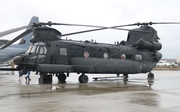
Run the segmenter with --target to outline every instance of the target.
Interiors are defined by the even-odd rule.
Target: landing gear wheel
[[[84,74],[83,74],[79,76],[79,82],[82,83],[87,83],[89,80],[88,76]]]
[[[150,72],[149,71],[148,78],[149,79],[154,79],[154,74]]]
[[[64,74],[59,74],[58,77],[59,82],[61,83],[65,83],[66,81],[66,75]]]

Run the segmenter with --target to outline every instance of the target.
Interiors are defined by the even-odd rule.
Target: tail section
[[[32,32],[22,38],[19,43],[20,44],[17,44],[21,46],[19,47],[28,48],[29,44],[30,46],[30,41],[32,38]],[[40,22],[39,21],[39,18],[35,16],[34,15],[31,19],[29,24],[36,23]],[[27,30],[29,29],[28,27]]]

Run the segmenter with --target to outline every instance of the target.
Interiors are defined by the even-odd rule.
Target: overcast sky
[[[138,22],[180,22],[180,0],[153,0],[149,1],[145,0],[2,0],[0,6],[1,19],[0,31],[3,31],[28,24],[32,16],[38,16],[41,22],[45,22],[49,21],[61,23],[82,24],[96,25],[107,26],[111,26],[125,24],[130,24]],[[160,42],[161,42],[163,46],[161,52],[163,54],[163,58],[176,58],[180,53],[180,25],[152,25],[157,31],[160,38]],[[112,43],[112,44],[116,41],[126,40],[128,31],[111,30],[105,30],[99,31],[89,33],[81,34],[70,36],[68,36],[69,39],[80,40],[89,40],[93,39],[97,42],[106,43]],[[60,26],[53,27],[59,30],[63,34],[76,31],[84,30],[89,28],[80,27]],[[2,39],[9,39],[9,40],[13,38],[22,32],[22,31],[3,37]],[[132,28],[138,28],[138,26],[133,26]]]

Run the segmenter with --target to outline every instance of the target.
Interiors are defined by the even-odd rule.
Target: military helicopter
[[[86,74],[116,74],[118,77],[120,73],[126,78],[128,78],[128,74],[148,73],[147,78],[154,79],[154,75],[151,71],[156,65],[162,57],[162,54],[158,51],[162,49],[162,45],[159,41],[159,38],[156,30],[149,25],[156,24],[180,24],[178,23],[165,23],[167,22],[155,23],[151,22],[147,23],[139,23],[123,25],[108,27],[88,25],[69,24],[46,22],[48,23],[35,23],[30,26],[31,28],[18,36],[1,48],[1,49],[5,48],[24,36],[33,31],[33,39],[31,39],[32,44],[26,52],[27,53],[14,57],[13,61],[17,66],[16,70],[21,70],[25,75],[29,71],[36,71],[40,76],[39,81],[43,83],[52,83],[52,75],[56,75],[60,82],[65,82],[67,77],[69,77],[70,73],[76,73],[81,74],[78,79],[80,83],[87,83],[89,79]],[[106,30],[104,29],[108,29],[129,30],[127,40],[119,43],[114,44],[110,44],[100,43],[88,41],[79,41],[63,39],[60,37],[66,36],[89,32],[101,30]],[[98,27],[95,29],[82,31],[65,34],[60,34],[62,33],[57,30],[46,25],[52,26],[53,25],[83,26],[90,27]],[[130,30],[121,28],[119,27],[131,26],[135,25],[141,26],[138,28],[132,29]]]

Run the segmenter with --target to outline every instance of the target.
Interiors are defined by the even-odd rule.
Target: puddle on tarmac
[[[152,89],[148,86],[144,85],[144,83],[142,84],[128,84],[128,82],[108,82],[110,83],[106,82],[92,82],[94,83],[82,84],[67,84],[55,85],[47,87],[47,86],[44,88],[50,88],[48,89],[53,91],[51,92],[77,92],[78,94],[91,95],[96,94],[109,93],[113,92],[130,91],[147,90],[148,90]]]
[[[160,96],[154,93],[142,92],[144,93],[140,92],[142,93],[137,93],[131,94],[131,96],[129,100],[130,103],[143,105],[157,107],[160,105],[159,102],[159,100]]]
[[[10,75],[15,78],[12,80],[7,80],[8,78],[7,76],[3,76],[4,79],[1,81],[4,82],[0,84],[0,87],[3,87],[4,85],[13,86],[15,85],[16,87],[14,93],[10,93],[3,95],[0,94],[0,99],[7,97],[10,98],[15,98],[19,97],[23,98],[38,97],[49,95],[53,95],[53,93],[65,93],[63,92],[75,93],[83,95],[90,95],[99,94],[116,92],[129,91],[149,90],[151,90],[150,86],[153,85],[154,82],[153,81],[149,81],[142,79],[132,79],[129,81],[123,81],[121,77],[121,79],[113,79],[115,78],[110,79],[106,79],[99,81],[92,81],[86,84],[79,84],[77,81],[76,83],[72,82],[68,82],[64,84],[37,84],[36,82],[30,83],[26,83],[22,82],[17,84],[17,76],[15,75]],[[38,77],[33,76],[36,78]]]
[[[147,90],[151,90],[151,88],[144,83],[138,84],[130,82],[117,82],[111,81],[113,82],[106,82],[108,81],[102,82],[102,81],[100,82],[93,82],[85,84],[78,84],[80,83],[72,84],[68,84],[70,83],[64,84],[51,84],[33,85],[16,85],[16,89],[14,89],[18,92],[10,93],[5,95],[0,96],[0,99],[5,98],[19,98],[17,97],[23,98],[40,97],[44,97],[53,95],[58,93],[59,94],[68,92],[68,93],[84,95],[90,95],[99,94],[116,92],[131,91]],[[18,91],[17,90],[18,88]]]

